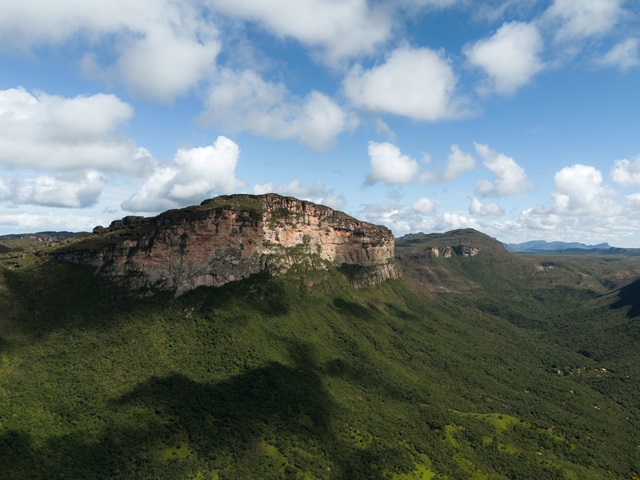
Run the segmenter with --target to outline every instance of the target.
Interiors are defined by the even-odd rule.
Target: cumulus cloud
[[[414,212],[406,210],[402,204],[398,203],[378,203],[376,204],[369,204],[365,205],[363,210],[358,216],[364,220],[376,224],[384,225],[392,231],[395,236],[405,234],[418,229],[420,225],[425,225],[420,216]]]
[[[428,171],[422,174],[420,178],[422,181],[433,182],[451,181],[457,179],[465,173],[474,169],[475,167],[476,160],[474,156],[468,153],[463,152],[457,145],[453,144],[451,147],[451,151],[448,157],[446,165],[442,172],[436,173]],[[430,156],[426,153],[422,162],[428,165],[431,161]]]
[[[530,208],[523,211],[516,219],[514,223],[532,230],[541,231],[553,231],[558,229],[563,224],[563,220],[561,216],[547,209],[535,208]]]
[[[418,163],[412,158],[402,154],[398,147],[388,142],[378,143],[369,141],[368,151],[370,159],[371,169],[366,181],[367,184],[372,184],[381,181],[387,184],[406,184],[412,182],[417,176],[419,169]]]
[[[148,152],[135,146],[131,140],[119,134],[117,129],[133,116],[133,107],[113,95],[100,94],[68,98],[51,95],[42,92],[30,93],[21,87],[0,91],[0,164],[6,166],[61,170],[80,170],[91,169],[139,173],[149,167],[151,159]]]
[[[420,232],[447,231],[462,228],[473,228],[479,230],[483,230],[482,226],[474,219],[452,212],[446,212],[441,215],[435,216],[418,211],[421,203],[419,199],[417,208],[408,208],[400,202],[379,203],[365,205],[359,216],[372,223],[384,225],[391,229],[395,236],[401,235],[412,232]],[[428,207],[429,200],[426,201],[423,206]]]
[[[471,203],[469,207],[469,214],[476,215],[486,217],[498,217],[504,215],[504,210],[496,203],[484,203],[476,198],[472,198]]]
[[[437,204],[434,200],[427,198],[421,198],[412,204],[412,208],[417,212],[424,215],[429,215],[435,213]]]
[[[544,68],[540,55],[543,45],[542,38],[534,24],[518,22],[510,22],[502,25],[494,35],[489,38],[481,40],[472,45],[468,46],[463,50],[470,63],[483,69],[489,78],[489,83],[480,88],[481,93],[487,93],[493,91],[502,94],[512,94],[519,88],[529,82],[532,77]]]
[[[597,243],[601,242],[606,238],[616,238],[622,241],[626,238],[632,238],[635,230],[640,223],[636,201],[640,198],[635,194],[626,197],[626,210],[616,203],[616,193],[604,184],[601,172],[592,166],[576,164],[562,169],[555,174],[555,190],[551,195],[553,202],[551,206],[541,206],[527,209],[505,224],[504,235],[508,236],[518,231],[521,238],[528,231],[554,232],[552,239],[564,238],[568,241],[577,241]]]
[[[476,151],[482,158],[485,167],[493,173],[494,177],[493,182],[485,180],[479,181],[475,192],[482,197],[492,194],[499,196],[499,197],[513,195],[532,190],[534,187],[532,183],[528,178],[523,168],[515,162],[515,160],[503,154],[493,151],[486,145],[474,143]]]
[[[268,30],[278,36],[293,38],[308,46],[318,48],[330,63],[337,62],[344,58],[356,55],[373,53],[374,49],[391,35],[391,20],[385,12],[372,9],[366,0],[345,0],[337,1],[315,0],[273,0],[266,2],[259,0],[211,0],[211,4],[223,11],[245,20],[258,22]]]
[[[463,174],[474,169],[475,167],[475,158],[470,154],[462,152],[458,146],[454,144],[451,147],[451,152],[448,157],[447,165],[442,173],[441,178],[446,181],[450,181],[459,177]]]
[[[170,164],[158,166],[155,171],[141,187],[127,200],[122,203],[121,207],[125,210],[139,212],[151,212],[184,206],[200,202],[216,193],[233,193],[243,183],[234,177],[240,151],[238,145],[226,137],[220,136],[212,146],[188,149],[180,149],[175,158]]]
[[[618,68],[623,71],[627,71],[640,65],[640,41],[636,38],[630,38],[617,44],[596,62],[601,66]]]
[[[18,190],[22,183],[18,178],[8,178],[0,177],[0,201],[5,202],[9,202],[14,203],[17,196]]]
[[[634,194],[628,195],[625,197],[630,204],[635,208],[639,207],[640,205],[640,193],[636,193]]]
[[[130,39],[115,67],[121,80],[137,93],[169,103],[174,97],[187,91],[210,72],[214,70],[216,58],[220,50],[220,44],[216,41],[201,42],[187,35],[179,34],[165,26],[149,28],[143,39]]]
[[[323,182],[318,180],[311,185],[306,185],[297,178],[288,183],[274,187],[272,183],[268,183],[255,185],[252,190],[254,194],[276,193],[287,196],[292,196],[328,206],[335,209],[342,208],[345,203],[344,195],[336,194],[326,188]]]
[[[338,134],[354,126],[354,119],[334,101],[324,94],[315,90],[302,99],[290,93],[284,84],[268,82],[251,70],[239,72],[225,69],[220,72],[216,82],[209,92],[206,102],[206,109],[199,118],[204,125],[220,124],[232,130],[248,130],[265,137],[280,139],[297,139],[302,143],[319,150],[325,149],[331,145]]]
[[[24,196],[18,196],[16,202],[22,204],[26,203],[45,206],[71,208],[86,208],[96,204],[104,186],[105,179],[103,174],[92,169],[79,175],[69,174],[54,176],[40,176],[34,179],[29,189]]]
[[[606,33],[612,30],[624,13],[622,6],[623,0],[554,0],[553,4],[548,8],[544,15],[544,19],[557,26],[556,40],[567,41],[585,38]]]
[[[102,192],[106,179],[103,173],[93,170],[81,172],[67,172],[51,176],[45,175],[28,178],[17,176],[13,178],[0,177],[0,200],[12,206],[25,205],[35,205],[51,207],[72,208],[85,208],[93,206],[97,203]]]
[[[632,160],[624,159],[616,161],[612,170],[611,174],[614,181],[625,187],[630,187],[640,185],[640,155]]]
[[[437,224],[437,229],[442,231],[446,231],[464,228],[472,228],[480,230],[481,228],[478,222],[474,219],[470,218],[454,213],[449,212],[445,212],[439,220]]]
[[[112,77],[144,95],[164,101],[169,101],[198,83],[207,73],[208,69],[217,57],[220,47],[216,28],[210,23],[205,22],[198,3],[161,0],[150,2],[134,2],[127,0],[114,0],[107,2],[93,0],[67,0],[63,2],[50,2],[42,0],[26,0],[19,2],[1,2],[0,7],[0,44],[11,51],[17,49],[28,50],[44,43],[61,44],[83,39],[75,44],[84,46],[84,70],[93,74]]]
[[[368,70],[356,65],[346,77],[343,83],[345,93],[355,106],[374,112],[387,113],[402,116],[417,120],[434,121],[461,115],[459,100],[454,98],[454,92],[457,80],[452,68],[442,53],[426,48],[412,48],[405,47],[394,50],[383,63]]]
[[[619,212],[619,207],[615,204],[612,191],[604,186],[601,172],[591,166],[576,164],[570,167],[566,167],[556,173],[555,178],[556,191],[552,194],[554,201],[554,209],[556,213],[561,214],[599,216],[613,215]]]

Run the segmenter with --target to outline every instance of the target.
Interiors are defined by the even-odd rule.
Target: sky
[[[127,215],[154,215],[168,209],[192,205],[221,194],[275,192],[321,203],[367,221],[388,226],[396,237],[415,232],[433,233],[471,227],[509,244],[540,239],[640,247],[640,1],[631,0],[240,0],[23,0],[0,2],[0,234],[54,230],[87,231]]]

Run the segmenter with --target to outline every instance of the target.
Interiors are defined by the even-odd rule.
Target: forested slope
[[[530,268],[518,258],[519,272],[509,273],[510,256],[436,257],[443,278],[456,280],[446,288],[434,289],[410,275],[367,289],[354,289],[349,281],[349,271],[294,268],[278,279],[263,274],[217,288],[198,288],[177,298],[167,292],[141,298],[79,266],[60,264],[41,251],[0,260],[0,477],[16,479],[95,478],[240,479],[244,478],[351,479],[466,479],[629,479],[638,477],[640,434],[637,348],[638,334],[637,283],[611,293],[582,285],[516,282]]]

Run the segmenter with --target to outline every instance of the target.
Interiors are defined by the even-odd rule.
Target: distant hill
[[[461,291],[489,283],[511,283],[513,278],[522,274],[522,269],[534,271],[531,263],[509,253],[501,243],[494,238],[470,228],[440,233],[406,235],[396,240],[396,256],[406,274],[417,280],[429,290],[440,291]]]
[[[1,235],[0,238],[0,253],[15,252],[19,252],[32,247],[45,244],[49,244],[57,242],[61,242],[65,240],[80,236],[87,235],[89,232],[45,231],[43,232]]]
[[[45,231],[43,232],[1,235],[0,238],[0,242],[4,242],[22,240],[37,242],[46,242],[59,241],[77,236],[86,234],[89,232],[79,232],[57,231]]]

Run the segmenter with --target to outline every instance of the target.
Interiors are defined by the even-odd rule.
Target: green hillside
[[[460,244],[480,242],[481,252],[472,257],[420,258],[424,238],[396,248],[406,277],[371,288],[355,290],[341,270],[293,271],[278,279],[262,275],[219,288],[200,288],[177,298],[167,292],[140,298],[79,267],[57,263],[42,250],[0,255],[0,478],[17,479],[496,479],[637,479],[640,468],[640,383],[638,282],[614,291],[606,279],[629,278],[637,272],[635,263],[573,262],[570,257],[554,257],[561,266],[541,265],[540,260],[510,255],[489,238],[467,230]]]

